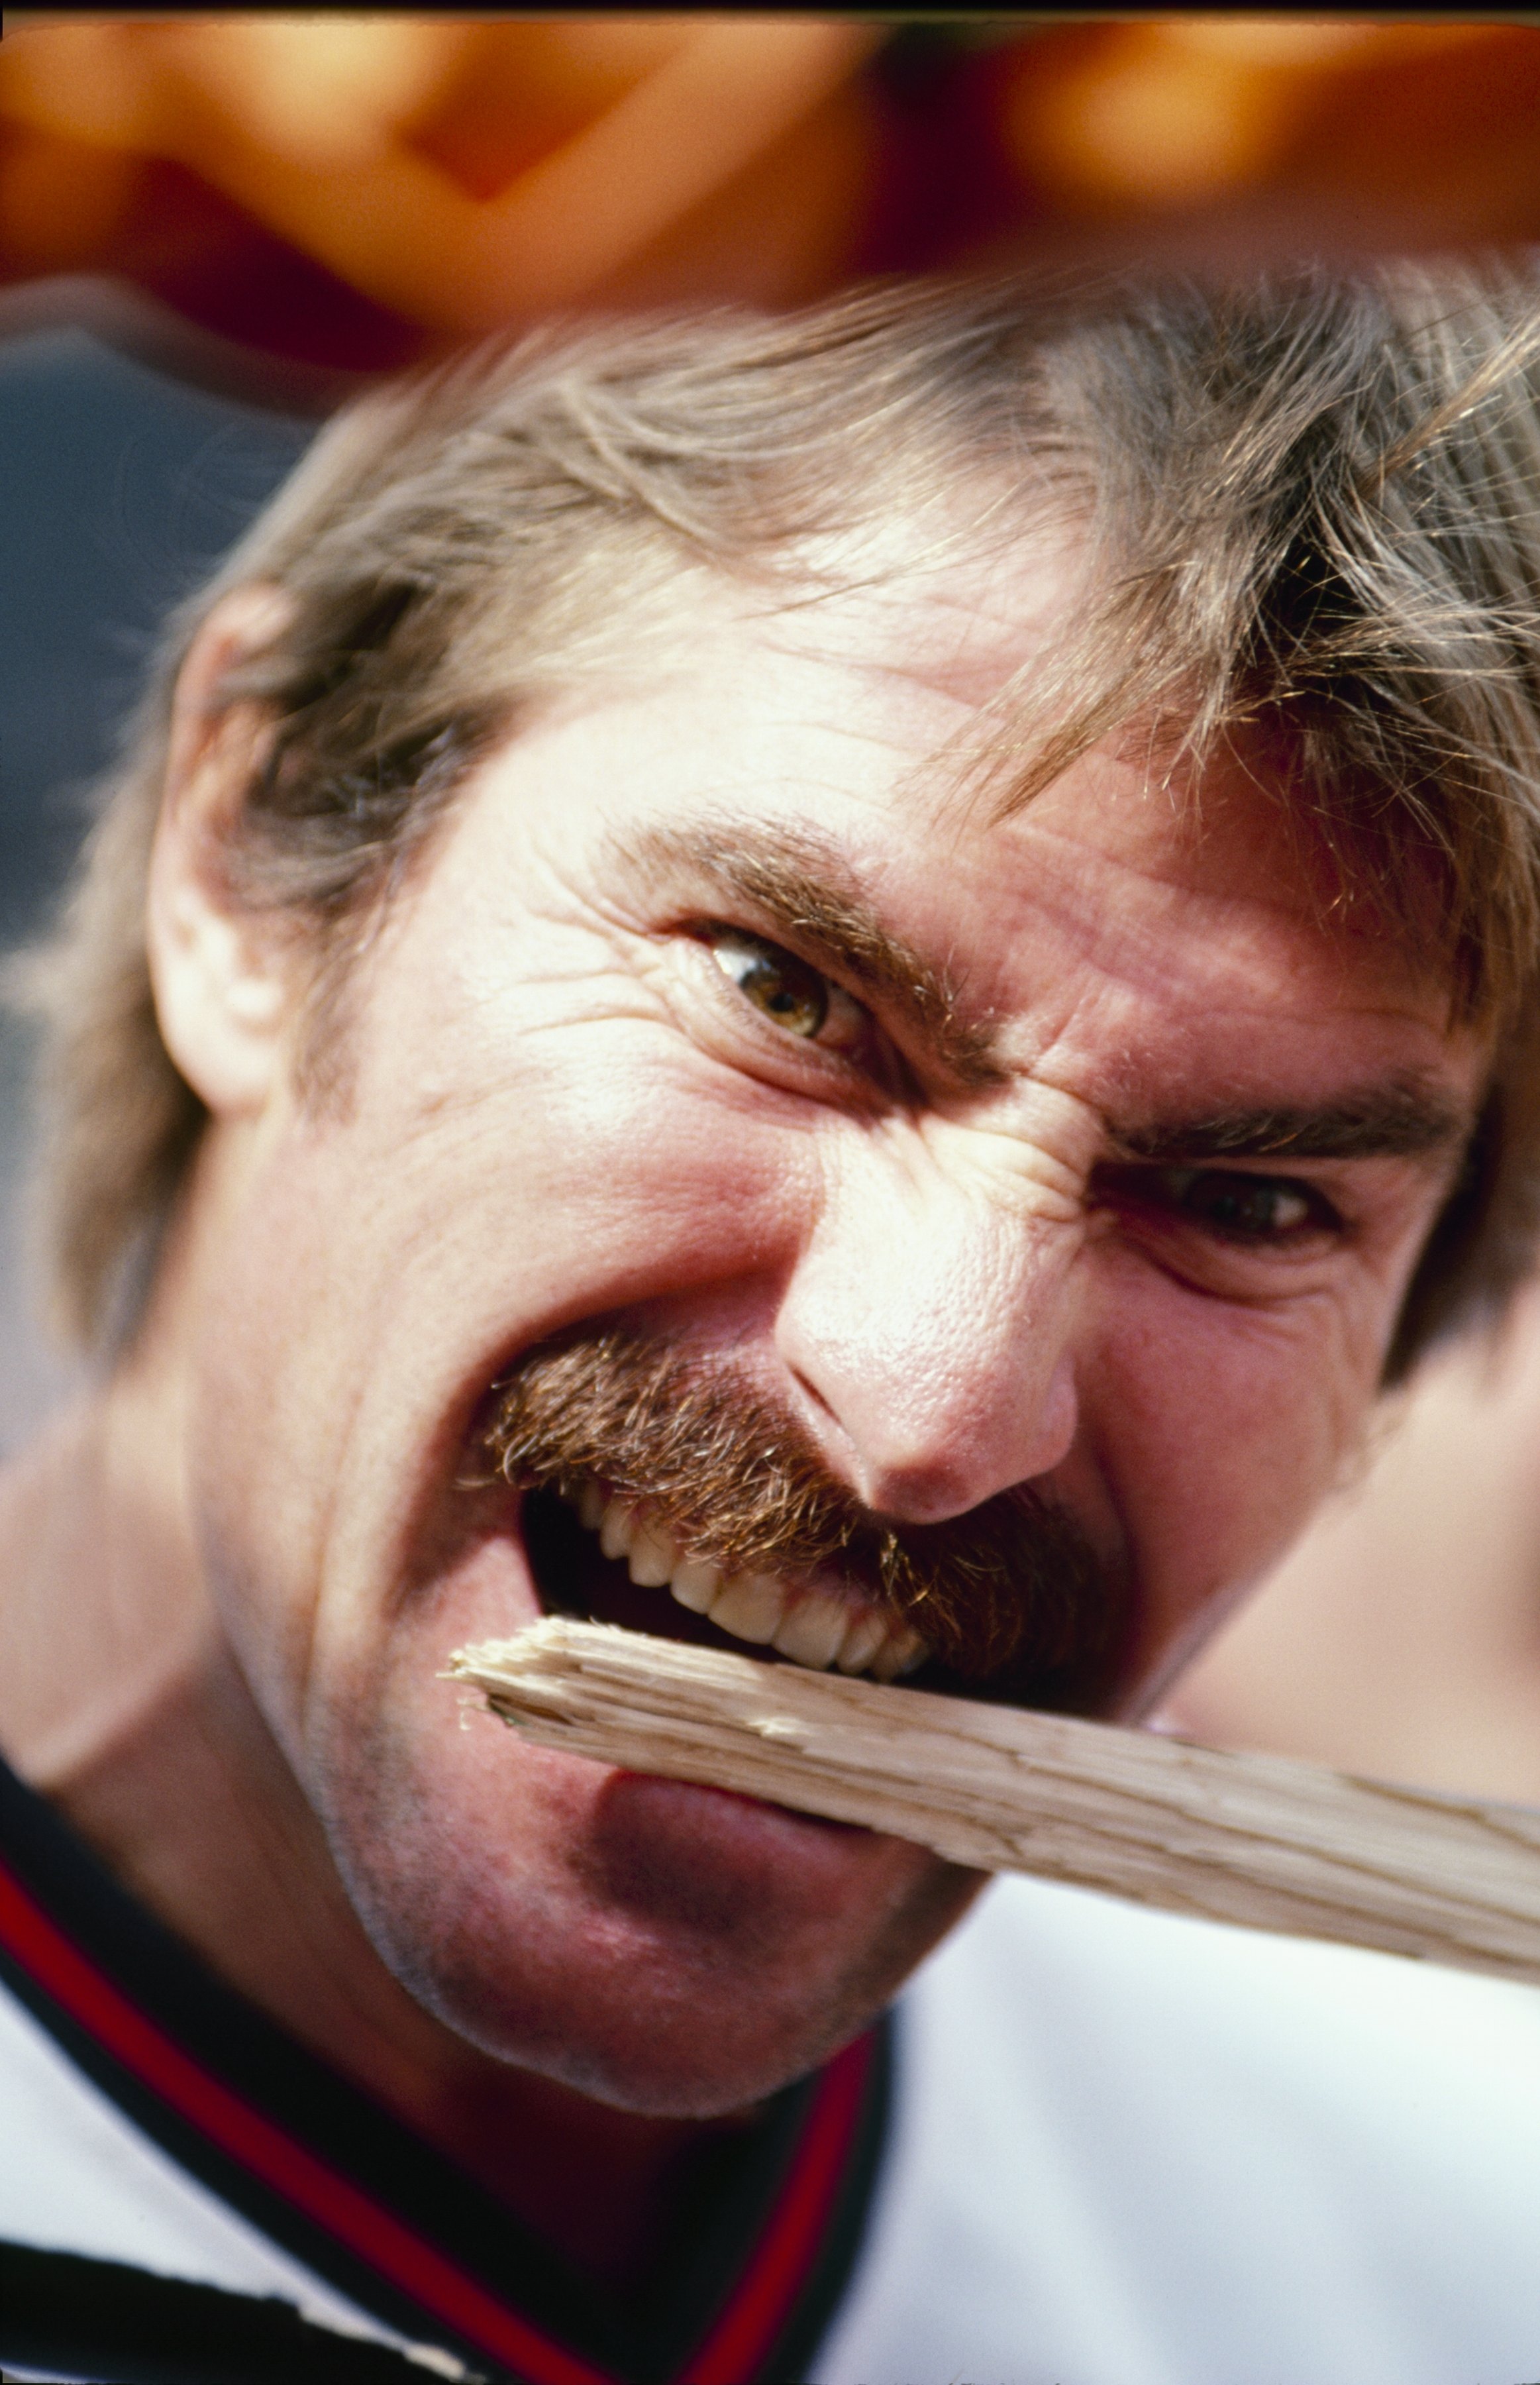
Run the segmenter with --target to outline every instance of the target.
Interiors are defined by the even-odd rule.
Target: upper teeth
[[[820,1670],[833,1664],[848,1675],[868,1671],[886,1683],[913,1669],[929,1654],[923,1640],[911,1628],[837,1594],[798,1590],[771,1574],[741,1573],[726,1577],[716,1565],[689,1555],[657,1519],[627,1502],[611,1497],[591,1479],[565,1494],[587,1528],[599,1533],[602,1554],[612,1559],[625,1558],[632,1580],[642,1586],[668,1586],[676,1601],[746,1642],[772,1646],[799,1664]]]

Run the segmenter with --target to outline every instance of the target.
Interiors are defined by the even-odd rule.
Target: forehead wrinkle
[[[674,827],[654,826],[635,838],[616,837],[611,844],[618,858],[652,875],[683,868],[763,915],[789,938],[837,961],[863,991],[879,997],[939,1059],[959,1085],[969,1091],[995,1089],[1008,1081],[1010,1073],[993,1055],[993,1032],[987,1022],[967,1018],[950,974],[933,964],[883,919],[847,857],[831,841],[810,830],[696,821]]]
[[[754,621],[755,633],[773,651],[855,671],[878,688],[902,682],[969,716],[981,712],[1028,667],[1044,645],[1084,578],[1084,561],[1062,522],[1054,536],[1044,519],[1025,524],[1019,515],[1019,490],[1012,485],[977,518],[973,514],[916,551],[909,539],[913,525],[895,524],[898,543],[892,554],[860,573],[783,598]],[[797,633],[811,614],[813,636]]]
[[[956,596],[929,602],[922,620],[912,604],[901,625],[885,624],[886,635],[874,636],[872,624],[852,624],[842,638],[826,632],[814,643],[767,635],[764,643],[795,660],[834,666],[861,679],[881,695],[898,686],[936,700],[962,716],[951,733],[962,731],[968,719],[981,714],[1028,668],[1046,639],[1048,623],[1004,595],[995,608],[972,586]]]

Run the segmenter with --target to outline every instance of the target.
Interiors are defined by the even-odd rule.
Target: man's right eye
[[[718,968],[764,1015],[789,1034],[809,1042],[818,1039],[829,1019],[833,989],[818,971],[772,943],[739,930],[723,928],[709,930],[705,940]]]

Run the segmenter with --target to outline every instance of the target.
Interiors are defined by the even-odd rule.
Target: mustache
[[[808,1432],[744,1381],[727,1361],[621,1331],[540,1344],[493,1390],[481,1445],[494,1474],[519,1490],[560,1489],[591,1477],[655,1514],[690,1551],[725,1569],[836,1579],[918,1631],[945,1672],[996,1697],[1076,1709],[1096,1704],[1113,1670],[1130,1613],[1126,1589],[1068,1512],[1029,1484],[1000,1493],[962,1515],[934,1524],[906,1524],[871,1512],[829,1470]]]

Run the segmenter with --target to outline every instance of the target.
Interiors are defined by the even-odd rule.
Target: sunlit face
[[[942,804],[926,764],[1031,651],[1054,580],[951,565],[756,622],[727,591],[706,603],[687,668],[530,727],[482,768],[362,968],[348,1104],[308,1115],[280,1079],[256,1117],[223,1126],[226,1196],[201,1331],[193,1488],[213,1580],[242,1660],[386,1961],[440,2015],[484,2047],[639,2109],[721,2111],[805,2068],[869,2017],[969,1897],[974,1879],[904,1843],[525,1746],[440,1677],[450,1652],[568,1602],[659,1630],[700,1629],[890,1676],[926,1658],[923,1639],[827,1556],[776,1567],[695,1544],[678,1472],[649,1477],[650,1434],[611,1464],[602,1442],[565,1484],[580,1517],[502,1485],[472,1489],[496,1387],[550,1355],[615,1348],[706,1386],[786,1442],[860,1520],[925,1547],[1030,1502],[1090,1567],[1075,1597],[1106,1602],[1099,1710],[1136,1714],[1222,1604],[1287,1542],[1356,1442],[1417,1254],[1449,1184],[1484,1065],[1475,1042],[1447,1032],[1446,999],[1380,934],[1322,926],[1268,802],[1239,775],[1204,787],[1201,820],[1125,760],[1094,755],[1004,827]],[[609,1567],[590,1529],[609,1507]]]

